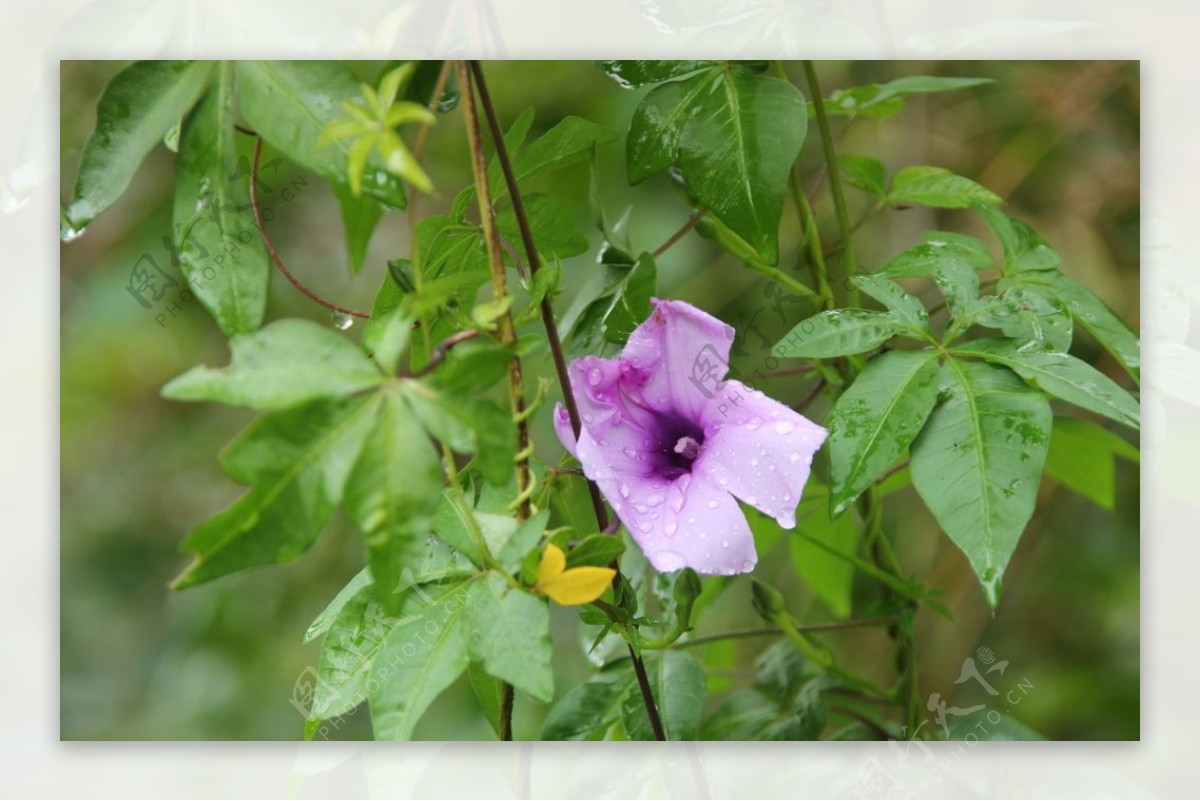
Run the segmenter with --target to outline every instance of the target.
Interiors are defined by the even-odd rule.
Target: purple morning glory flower
[[[735,497],[776,519],[785,528],[795,527],[795,511],[810,471],[812,456],[824,441],[827,431],[784,405],[739,382],[725,379],[734,329],[684,302],[654,300],[654,311],[631,335],[619,358],[581,357],[569,367],[583,427],[577,442],[562,404],[555,409],[555,426],[560,439],[599,488],[656,570],[666,572],[690,567],[703,574],[733,574],[751,571],[758,560],[751,531]]]

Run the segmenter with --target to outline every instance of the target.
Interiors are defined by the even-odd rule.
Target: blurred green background
[[[147,311],[126,290],[131,268],[146,253],[183,284],[162,239],[170,236],[174,154],[162,146],[153,153],[124,198],[61,252],[61,738],[66,739],[298,739],[304,719],[290,703],[295,682],[318,660],[319,645],[300,642],[308,623],[362,565],[362,545],[354,528],[338,517],[309,553],[291,565],[261,569],[176,594],[165,587],[185,562],[177,547],[184,533],[241,493],[216,465],[216,452],[252,415],[216,405],[169,403],[157,395],[164,382],[200,362],[225,364],[226,342],[196,301],[167,312],[180,287]],[[1063,269],[1098,294],[1136,329],[1139,321],[1139,72],[1128,62],[909,62],[819,62],[823,91],[917,74],[993,78],[977,89],[911,98],[905,111],[886,120],[833,121],[840,152],[874,154],[890,167],[932,163],[972,177],[1006,199],[1009,213],[1027,221],[1064,255]],[[886,520],[906,567],[945,591],[954,623],[923,613],[917,620],[921,691],[966,706],[989,699],[956,683],[964,660],[983,647],[1010,664],[998,686],[1032,685],[1015,706],[993,704],[1050,739],[1136,739],[1139,734],[1139,479],[1137,465],[1118,463],[1116,512],[1108,512],[1047,480],[1035,516],[1007,572],[1002,603],[993,619],[965,562],[910,489],[888,499]],[[285,162],[265,178],[275,191],[271,234],[289,266],[322,295],[354,308],[368,308],[390,259],[409,253],[403,213],[384,217],[360,277],[348,274],[337,202],[325,183]],[[692,233],[661,258],[659,295],[687,299],[737,327],[733,370],[748,375],[762,368],[772,344],[810,309]],[[588,62],[489,62],[485,66],[501,118],[509,122],[528,105],[538,112],[531,137],[571,113],[623,132],[644,91],[621,89]],[[623,139],[601,152],[601,191],[610,218],[628,210],[633,247],[652,251],[683,223],[689,212],[666,175],[631,189],[625,179]],[[82,144],[94,125],[96,100],[119,62],[61,63],[61,193],[68,198]],[[972,212],[911,209],[877,215],[855,234],[860,261],[870,268],[918,241],[932,227],[988,236]],[[420,214],[439,213],[471,177],[460,109],[439,118],[424,161],[440,192],[421,201]],[[416,733],[423,739],[490,738],[467,685],[461,681],[436,702]],[[785,541],[760,558],[759,573],[788,592],[790,609],[804,620],[829,620],[829,613],[794,576]],[[863,631],[830,637],[844,665],[887,679],[891,645],[881,631]],[[588,671],[571,611],[558,608],[554,624],[560,695]],[[596,246],[600,238],[588,205],[586,164],[536,182],[577,207],[580,228]],[[720,692],[749,683],[753,658],[768,642],[744,639],[720,654],[709,689]],[[742,579],[705,615],[699,634],[758,625]],[[331,318],[275,274],[267,317]],[[782,268],[792,269],[799,247],[794,209],[787,206],[781,233]],[[594,251],[568,261],[563,310],[594,264]],[[518,699],[516,735],[536,738],[545,710]],[[1119,380],[1111,360],[1079,331],[1075,352]],[[541,456],[555,461],[561,452],[543,411],[534,434]],[[361,709],[332,733],[335,738],[369,738],[369,716]],[[794,404],[807,388],[802,379],[782,378],[761,387]],[[815,125],[801,159],[810,183],[821,163]],[[824,231],[834,231],[827,192],[821,190],[816,207]],[[289,201],[276,193],[299,176],[306,180]],[[548,358],[527,365],[527,374],[550,373]],[[379,65],[354,64],[363,79],[373,79]],[[792,78],[804,87],[800,65],[788,64]],[[855,193],[853,211],[869,203]]]

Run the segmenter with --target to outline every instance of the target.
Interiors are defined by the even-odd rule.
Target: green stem
[[[735,630],[718,634],[704,636],[681,642],[674,643],[672,647],[678,649],[696,647],[719,641],[780,635],[781,630],[775,627]],[[890,625],[896,621],[896,616],[881,617],[800,625],[793,626],[797,632],[814,633]]]
[[[842,240],[844,273],[846,279],[856,273],[856,267],[850,223],[827,114],[823,102],[823,98],[813,62],[807,59],[803,64],[813,101],[829,177],[830,187]],[[858,305],[859,297],[857,287],[849,285],[849,296],[853,305]]]
[[[838,676],[845,683],[889,700],[895,699],[895,693],[872,682],[848,671],[838,665],[828,647],[815,643],[796,626],[788,614],[780,613],[775,621],[784,635],[788,637],[807,658],[826,672]]]
[[[819,296],[824,299],[825,309],[832,309],[836,307],[836,299],[828,281],[827,269],[815,216],[807,196],[803,190],[797,166],[793,165],[790,175],[789,185],[793,200],[800,215],[806,245],[809,251],[810,263],[819,292]]]

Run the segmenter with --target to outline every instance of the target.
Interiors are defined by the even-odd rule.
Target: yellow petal
[[[547,545],[537,571],[536,587],[540,589],[561,575],[565,567],[566,559],[564,552],[556,545],[549,543]]]
[[[612,568],[585,566],[568,569],[545,583],[539,577],[538,588],[557,603],[565,606],[586,604],[597,599],[610,585],[616,573]]]

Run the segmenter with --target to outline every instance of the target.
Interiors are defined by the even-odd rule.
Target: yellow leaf
[[[568,606],[586,604],[599,598],[611,584],[616,572],[612,568],[585,566],[567,570],[558,577],[538,588],[546,595],[561,605]]]
[[[564,552],[551,542],[546,546],[537,573],[536,587],[540,588],[557,578],[563,573],[567,561]]]

